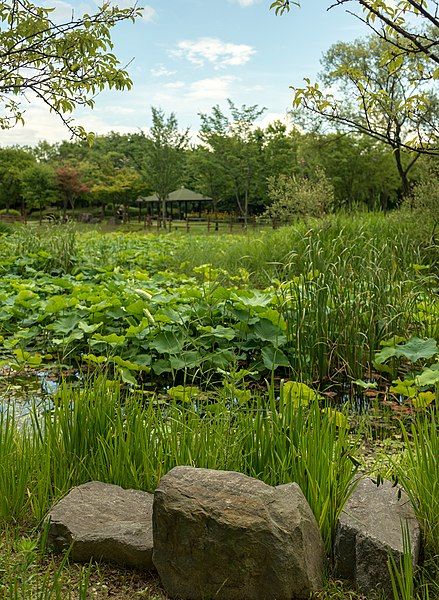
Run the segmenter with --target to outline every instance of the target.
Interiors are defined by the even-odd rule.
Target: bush
[[[317,168],[312,178],[290,176],[282,174],[277,177],[271,177],[268,181],[268,192],[272,203],[267,209],[263,216],[281,223],[288,223],[298,216],[309,216],[320,217],[331,210],[334,200],[334,190],[332,185],[321,168]]]
[[[0,210],[0,216],[8,216],[21,217],[21,213],[17,210],[13,209],[4,209]]]
[[[420,178],[414,187],[411,195],[404,204],[412,210],[415,210],[433,219],[433,229],[432,236],[434,239],[435,230],[439,223],[439,161],[430,159],[424,163],[421,173]]]

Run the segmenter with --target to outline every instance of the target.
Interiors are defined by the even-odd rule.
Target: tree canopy
[[[69,114],[78,106],[94,107],[94,96],[105,88],[126,89],[131,87],[131,81],[126,71],[112,52],[111,30],[118,22],[136,18],[141,12],[137,7],[120,8],[106,1],[94,14],[75,15],[74,11],[66,22],[58,22],[53,8],[42,7],[28,0],[7,0],[0,3],[0,129],[10,128],[20,122],[24,123],[24,100],[36,98],[42,101],[60,117],[73,134],[85,135],[84,128],[75,125]]]

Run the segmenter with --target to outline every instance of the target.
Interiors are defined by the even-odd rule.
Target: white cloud
[[[24,116],[25,120],[25,126],[17,125],[13,128],[9,130],[3,130],[1,138],[1,146],[17,145],[34,145],[41,140],[45,140],[51,143],[56,143],[71,137],[70,132],[58,116],[51,112],[41,101],[34,99],[27,108]],[[115,123],[111,123],[111,120],[104,118],[108,114],[115,114],[115,106],[111,106],[101,112],[102,117],[90,111],[83,115],[78,115],[74,123],[84,126],[87,131],[92,131],[98,134],[104,134],[113,131],[124,133],[136,132],[138,129],[133,126],[126,126]],[[128,109],[118,109],[118,117],[123,112],[127,115]]]
[[[169,77],[175,74],[176,72],[177,71],[172,71],[166,68],[163,64],[160,64],[150,70],[151,75],[154,77]]]
[[[154,90],[146,89],[142,92],[142,96],[147,97],[147,102],[160,107],[167,112],[177,112],[180,118],[186,119],[193,122],[193,117],[196,113],[209,111],[213,105],[219,104],[223,104],[228,97],[236,97],[238,92],[240,79],[232,76],[219,76],[217,77],[205,78],[190,82],[185,83],[181,81],[175,82],[176,85],[163,85],[159,88]]]
[[[268,112],[263,115],[257,122],[257,126],[264,129],[274,122],[279,121],[287,127],[287,131],[290,131],[296,128],[295,124],[294,124],[290,114],[287,112]]]
[[[238,66],[246,64],[256,52],[253,47],[245,44],[236,44],[224,42],[217,38],[211,38],[206,37],[195,40],[184,40],[178,43],[176,49],[171,52],[172,56],[186,59],[198,66],[203,66],[206,62],[212,64],[216,69],[228,66]]]
[[[181,89],[185,87],[186,85],[184,82],[180,81],[176,81],[174,82],[170,82],[164,85],[163,87],[167,89]]]
[[[208,78],[196,81],[190,84],[187,94],[187,98],[193,101],[203,101],[208,100],[212,102],[219,102],[228,98],[231,94],[231,89],[232,85],[238,78],[231,76],[224,76],[222,77]]]
[[[232,2],[236,3],[243,7],[249,7],[254,5],[260,2],[260,0],[232,0]]]
[[[145,5],[144,7],[143,5],[142,19],[147,22],[151,22],[155,20],[157,16],[157,12],[153,7],[149,5]]]

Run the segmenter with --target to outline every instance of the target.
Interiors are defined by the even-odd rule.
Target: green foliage
[[[411,195],[405,202],[406,207],[416,211],[421,219],[429,216],[433,224],[432,237],[434,242],[435,230],[439,223],[439,161],[430,157],[429,160],[424,162],[420,170],[420,177],[413,189]]]
[[[414,337],[405,343],[399,338],[382,342],[383,349],[375,354],[374,364],[377,369],[395,376],[401,364],[401,358],[405,368],[410,368],[410,375],[402,380],[400,378],[394,379],[389,391],[410,400],[413,406],[418,409],[425,409],[439,397],[437,393],[439,378],[439,363],[437,359],[439,355],[439,348],[435,339],[422,339]],[[427,389],[434,387],[434,392]],[[430,362],[436,358],[436,362]]]
[[[409,192],[408,175],[423,149],[432,150],[436,143],[437,135],[437,111],[438,99],[432,90],[427,88],[424,81],[419,81],[419,68],[422,58],[413,59],[407,58],[396,66],[382,59],[391,50],[390,44],[373,36],[363,41],[359,40],[352,43],[339,42],[330,48],[323,58],[323,71],[320,82],[312,83],[308,80],[306,87],[296,89],[295,106],[302,106],[311,117],[323,118],[341,130],[359,132],[382,142],[392,149],[397,169],[401,179],[402,195],[407,196]],[[404,155],[403,149],[413,150],[413,154]],[[324,92],[325,87],[335,89],[332,93]]]
[[[411,542],[409,525],[406,521],[401,524],[402,531],[403,549],[402,556],[398,564],[393,554],[390,551],[388,558],[388,565],[392,588],[393,596],[394,600],[413,600],[414,596],[414,575],[413,558],[411,550]]]
[[[437,458],[439,454],[439,425],[437,409],[433,408],[426,413],[417,415],[410,429],[406,429],[401,423],[402,433],[406,448],[403,460],[394,463],[394,467],[397,478],[409,496],[423,531],[428,551],[434,556],[439,554],[439,464]]]
[[[207,147],[210,153],[205,156],[214,172],[219,172],[229,188],[234,198],[235,204],[244,220],[245,226],[247,223],[251,196],[257,193],[257,186],[260,182],[258,175],[260,171],[263,140],[262,132],[255,128],[256,121],[265,112],[265,108],[260,109],[257,105],[237,107],[232,101],[228,100],[230,116],[222,112],[219,106],[213,107],[211,114],[200,114],[201,121],[200,138]]]
[[[20,428],[11,413],[0,413],[0,483],[3,494],[0,498],[0,518],[4,520],[19,519],[38,520],[43,517],[53,500],[63,495],[71,486],[93,479],[119,484],[126,488],[153,490],[161,476],[176,465],[184,465],[241,471],[273,485],[295,481],[300,485],[314,512],[329,550],[337,518],[353,488],[358,440],[349,438],[349,428],[339,426],[329,413],[322,411],[314,397],[307,406],[296,406],[293,402],[277,403],[271,388],[269,398],[249,395],[246,402],[237,404],[231,401],[229,393],[214,395],[207,399],[194,387],[177,387],[170,390],[165,405],[159,398],[138,396],[133,392],[121,398],[121,385],[102,378],[85,383],[80,391],[64,384],[56,398],[54,410],[40,415],[34,411],[31,422]]]
[[[284,175],[269,178],[268,186],[271,203],[262,217],[269,218],[279,223],[290,223],[294,218],[308,216],[320,217],[330,210],[334,202],[334,190],[322,169],[317,168],[312,178],[302,177],[301,178]]]
[[[218,382],[218,368],[229,371],[238,364],[261,379],[273,370],[290,379],[320,381],[328,378],[365,377],[380,342],[410,329],[419,336],[437,336],[437,302],[424,268],[419,279],[412,265],[425,262],[417,224],[384,217],[366,216],[357,220],[332,218],[323,223],[299,223],[296,227],[246,236],[202,237],[77,233],[73,227],[60,225],[43,228],[20,228],[2,240],[0,251],[0,335],[4,337],[1,359],[17,366],[17,349],[23,352],[19,369],[37,353],[48,366],[55,361],[75,367],[87,363],[95,370],[104,365],[122,375],[131,385],[148,381],[153,385],[192,383],[203,387]],[[416,372],[428,391],[433,361],[427,361],[428,373]]]
[[[173,112],[167,118],[162,110],[152,107],[152,125],[148,138],[149,142],[143,165],[144,174],[161,203],[162,219],[166,220],[166,200],[171,192],[181,183],[184,165],[184,153],[188,146],[189,138],[189,130],[180,132],[178,128],[178,122]]]
[[[0,2],[0,20],[2,24],[0,36],[0,52],[2,59],[1,88],[0,101],[4,109],[0,122],[1,128],[7,128],[24,121],[21,98],[30,91],[44,100],[51,110],[60,115],[64,122],[74,134],[86,135],[84,129],[73,125],[71,119],[65,117],[66,113],[72,113],[77,106],[93,107],[95,94],[107,88],[126,89],[131,87],[131,82],[126,71],[120,68],[117,58],[112,52],[111,30],[119,21],[134,20],[141,13],[136,7],[122,9],[105,2],[95,14],[85,14],[81,17],[72,16],[66,21],[59,23],[52,15],[53,8],[36,5],[28,0],[23,0],[11,9],[11,2]]]
[[[56,187],[54,170],[48,165],[38,163],[30,166],[22,172],[21,179],[21,187],[22,195],[28,209],[39,209],[41,218],[41,212],[43,208],[57,201],[58,197]]]

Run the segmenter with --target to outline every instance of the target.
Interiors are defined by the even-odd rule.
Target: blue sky
[[[129,68],[134,85],[130,92],[105,92],[99,96],[94,111],[78,111],[76,119],[88,129],[100,134],[110,131],[128,132],[149,128],[151,105],[161,107],[168,113],[174,111],[181,126],[190,126],[194,136],[198,126],[198,112],[207,112],[214,104],[225,105],[228,97],[238,104],[257,104],[267,108],[263,124],[285,114],[291,103],[290,85],[300,85],[305,77],[314,78],[319,70],[319,61],[324,51],[339,40],[349,41],[367,33],[360,21],[340,9],[326,10],[330,0],[303,0],[303,6],[282,17],[276,17],[269,9],[270,0],[147,0],[143,17],[134,24],[120,24],[114,32],[115,52],[124,64],[134,59]],[[0,134],[0,145],[34,143],[43,138],[53,142],[70,136],[56,117],[47,113],[43,106],[31,102],[27,108],[26,125]],[[46,5],[55,6],[60,19],[74,11],[92,10],[94,0],[43,0]],[[128,0],[122,0],[118,5],[129,6]]]

